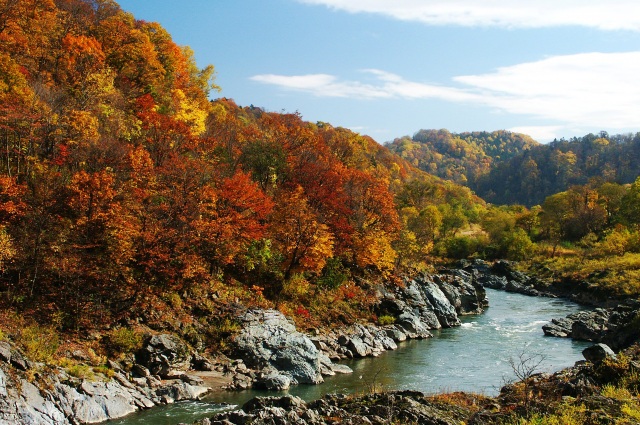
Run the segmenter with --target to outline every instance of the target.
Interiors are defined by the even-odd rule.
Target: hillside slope
[[[439,233],[444,221],[435,222],[428,233],[415,236],[424,219],[419,213],[429,205],[440,215],[456,215],[456,227],[476,214],[483,203],[467,189],[425,174],[367,137],[328,124],[304,122],[298,114],[273,113],[252,107],[240,107],[227,98],[210,101],[209,95],[216,90],[213,65],[198,69],[190,48],[178,46],[159,24],[136,20],[110,0],[27,0],[7,3],[0,27],[0,299],[3,307],[64,332],[103,328],[137,319],[160,326],[181,327],[195,316],[215,315],[235,301],[274,306],[305,319],[315,312],[325,318],[327,302],[317,297],[333,296],[353,306],[353,315],[369,314],[361,304],[367,295],[355,283],[357,277],[386,275],[421,254],[418,249]]]

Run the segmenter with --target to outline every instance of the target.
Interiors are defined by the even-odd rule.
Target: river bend
[[[288,393],[310,400],[322,397],[325,393],[365,393],[373,386],[387,390],[411,389],[429,393],[444,391],[465,391],[496,395],[503,384],[515,378],[509,362],[510,357],[516,359],[520,354],[545,356],[539,371],[555,371],[574,364],[578,360],[582,359],[581,352],[589,343],[544,336],[540,327],[551,319],[579,311],[580,307],[565,300],[528,296],[487,289],[490,306],[484,314],[461,317],[462,326],[434,332],[434,338],[400,343],[398,350],[386,352],[376,358],[368,358],[344,362],[354,370],[354,374],[326,377],[324,384],[312,386],[302,385],[291,388]],[[256,395],[275,395],[267,392],[250,390],[241,392],[216,392],[199,402],[187,402],[155,408],[110,423],[122,425],[174,425],[180,422],[190,423],[199,418],[210,416],[221,408],[220,403],[240,405]]]

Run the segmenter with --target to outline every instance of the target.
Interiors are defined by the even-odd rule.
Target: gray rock
[[[587,341],[592,341],[597,342],[602,340],[608,329],[608,325],[609,313],[603,309],[597,309],[592,312],[581,312],[569,317],[575,319],[571,329],[571,334],[572,338]]]
[[[132,370],[133,373],[139,377],[144,378],[151,375],[150,371],[144,366],[140,364],[134,364]]]
[[[194,370],[201,371],[211,371],[215,370],[215,365],[207,358],[203,356],[196,353],[192,358],[192,365]]]
[[[10,363],[11,357],[11,349],[10,344],[4,341],[0,341],[0,360],[1,360],[7,363]]]
[[[274,310],[252,310],[243,316],[244,327],[234,340],[237,354],[244,359],[249,366],[260,369],[267,367],[272,367],[279,371],[288,375],[298,383],[317,384],[323,382],[320,365],[318,349],[307,336],[297,331],[294,325],[279,312]]]
[[[198,376],[191,374],[184,374],[180,376],[181,380],[191,385],[198,386],[204,386],[204,380]]]
[[[562,318],[558,319],[554,319],[549,323],[542,326],[542,329],[545,335],[557,337],[571,337],[572,333],[572,328],[574,320],[570,318]]]
[[[355,357],[365,357],[371,353],[371,349],[368,348],[364,343],[361,338],[357,336],[352,336],[354,337],[349,338],[347,342],[346,347],[353,353]]]
[[[456,309],[451,303],[445,295],[435,283],[426,281],[424,285],[424,292],[434,309],[434,311],[440,323],[444,327],[460,326],[460,322],[457,316]]]
[[[488,305],[488,301],[486,297],[486,292],[483,286],[475,281],[470,273],[463,270],[455,269],[457,270],[448,270],[448,275],[438,275],[434,276],[434,281],[439,284],[441,289],[455,308],[458,315],[475,314],[482,313]]]
[[[166,400],[170,399],[174,401],[189,400],[198,400],[208,392],[211,388],[200,386],[194,386],[184,382],[178,381],[162,387],[156,390],[156,395]]]
[[[331,367],[332,371],[336,374],[347,374],[354,373],[352,369],[346,365],[340,364],[332,364]]]
[[[615,354],[607,344],[598,343],[587,348],[582,351],[582,353],[585,359],[595,364],[601,363],[603,361],[607,358],[616,358]]]
[[[36,424],[40,423],[44,424],[48,423],[55,424],[64,424],[68,422],[65,416],[50,399],[45,399],[41,394],[39,389],[32,384],[25,380],[21,380],[21,396],[23,404],[21,414],[25,423],[31,423]]]
[[[0,367],[0,397],[6,397],[8,396],[7,389],[7,383],[6,376],[3,370]]]
[[[571,332],[565,328],[564,328],[553,323],[549,323],[549,324],[544,325],[543,324],[542,329],[545,335],[549,336],[558,337],[569,337]]]
[[[174,371],[184,371],[190,369],[191,354],[187,345],[174,335],[163,334],[152,336],[142,349],[136,353],[136,361],[149,370],[151,374],[166,377],[170,374],[176,375]]]
[[[420,338],[427,338],[432,336],[427,326],[420,318],[411,312],[405,312],[400,315],[396,321],[396,325],[402,328],[402,329],[407,336],[413,339]]]
[[[291,384],[291,378],[285,375],[276,372],[267,376],[257,379],[254,385],[256,388],[260,388],[268,390],[283,391],[289,389]]]
[[[16,368],[22,371],[26,371],[32,368],[31,362],[24,357],[18,350],[12,349],[11,351],[10,364]]]
[[[395,342],[401,342],[406,340],[407,336],[399,327],[394,325],[395,326],[388,327],[384,329],[388,337],[392,338]]]
[[[554,336],[569,336],[575,339],[597,342],[603,342],[613,349],[618,350],[624,349],[640,339],[640,329],[637,325],[638,311],[640,311],[640,302],[635,300],[629,300],[624,303],[612,308],[598,308],[592,311],[583,311],[573,314],[561,319],[553,319],[551,324],[542,327],[546,334]]]

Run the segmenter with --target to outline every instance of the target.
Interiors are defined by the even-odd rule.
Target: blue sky
[[[255,105],[270,111],[299,112],[307,121],[323,121],[369,135],[381,143],[424,129],[445,128],[453,132],[502,129],[524,132],[544,143],[559,137],[569,138],[603,130],[613,134],[640,131],[640,3],[636,0],[216,0],[119,0],[119,5],[138,19],[160,22],[180,45],[190,45],[200,65],[213,64],[217,72],[216,82],[223,90],[211,96],[233,98],[240,106]]]

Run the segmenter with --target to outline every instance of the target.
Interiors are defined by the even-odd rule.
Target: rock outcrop
[[[288,389],[289,385],[322,383],[324,376],[352,372],[347,366],[334,363],[343,359],[376,356],[387,350],[395,350],[398,342],[411,339],[432,337],[430,330],[460,325],[459,315],[479,313],[487,306],[486,294],[483,287],[468,272],[458,270],[436,275],[421,275],[392,288],[379,288],[380,300],[375,310],[379,316],[390,316],[393,323],[382,326],[371,324],[357,324],[338,330],[329,330],[310,336],[297,331],[293,322],[276,310],[250,310],[241,315],[242,331],[234,338],[234,357],[239,358],[230,371],[234,375],[232,389],[243,389],[251,387],[278,390]]]
[[[504,260],[496,261],[492,266],[481,260],[476,260],[472,262],[463,262],[463,269],[472,274],[477,282],[483,286],[488,288],[523,294],[533,296],[538,296],[557,297],[547,283],[535,277],[527,275],[515,269],[512,263]]]
[[[255,369],[269,369],[268,375],[273,375],[279,373],[289,378],[290,383],[317,384],[322,382],[320,353],[309,337],[297,331],[295,325],[281,313],[275,310],[250,310],[240,318],[243,325],[241,332],[234,339],[236,355],[243,359],[246,365]]]
[[[612,308],[600,308],[590,311],[583,311],[569,315],[565,318],[553,319],[550,323],[543,326],[543,330],[546,335],[558,337],[569,337],[574,339],[594,342],[598,343],[603,342],[616,351],[627,347],[640,339],[640,301],[631,300]]]
[[[201,381],[187,373],[190,366],[190,353],[179,339],[169,335],[158,335],[150,338],[140,353],[157,353],[156,357],[147,357],[143,363],[134,363],[127,373],[118,363],[110,362],[112,376],[95,375],[91,380],[72,376],[67,370],[30,362],[19,350],[7,341],[0,342],[0,424],[44,425],[91,424],[119,418],[139,410],[183,400],[197,400],[210,390]],[[29,375],[38,377],[37,381],[31,382]]]
[[[368,424],[411,423],[449,425],[458,425],[470,416],[470,412],[458,406],[436,403],[426,397],[422,393],[411,391],[404,391],[380,394],[374,394],[358,397],[353,397],[342,395],[327,395],[320,399],[307,403],[300,398],[291,396],[275,397],[258,397],[248,401],[240,410],[221,413],[198,423],[202,425],[233,425],[237,424],[274,425],[302,424],[311,425],[338,424]]]

